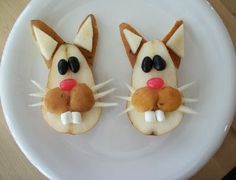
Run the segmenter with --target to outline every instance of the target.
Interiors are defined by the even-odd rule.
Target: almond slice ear
[[[77,45],[80,50],[87,60],[89,65],[92,65],[93,63],[93,59],[95,55],[96,51],[97,44],[98,38],[98,32],[96,20],[94,15],[91,14],[87,16],[81,24],[74,40],[74,44]]]
[[[92,51],[93,41],[92,43],[93,37],[93,30],[91,16],[88,16],[85,21],[81,26],[75,38],[74,43],[79,46],[85,49],[90,52]]]
[[[129,59],[132,66],[133,68],[136,61],[138,53],[142,46],[146,41],[135,29],[128,24],[127,23],[123,23],[119,25],[120,30],[120,34],[126,51],[126,53]]]
[[[167,42],[166,45],[170,48],[178,55],[182,58],[184,55],[184,29],[183,25],[184,24],[180,25],[178,29],[175,32],[170,38]]]
[[[142,37],[137,35],[136,34],[132,32],[127,29],[124,29],[123,32],[130,48],[133,54],[135,54],[138,49],[138,47],[139,47],[142,40]]]
[[[45,60],[45,62],[50,69],[51,65],[52,58],[56,50],[60,45],[64,43],[63,39],[45,23],[39,20],[31,20],[31,27],[33,35],[36,41],[39,46],[40,51]]]
[[[178,68],[180,64],[181,58],[183,58],[184,54],[184,30],[183,21],[176,21],[175,25],[172,28],[169,32],[163,39],[162,41],[165,43],[168,49],[170,55],[176,67]]]

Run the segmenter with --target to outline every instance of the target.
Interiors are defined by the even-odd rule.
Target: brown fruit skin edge
[[[136,61],[136,60],[138,53],[142,46],[146,41],[133,27],[126,23],[121,23],[119,27],[122,40],[123,43],[128,57],[132,67],[133,68]],[[126,28],[132,32],[136,33],[138,35],[143,38],[141,43],[136,53],[137,54],[132,54],[132,52],[130,48],[129,47],[128,43],[125,38],[123,32],[124,28],[125,30]],[[170,31],[163,39],[162,41],[166,44],[166,43],[169,39],[183,22],[184,21],[176,21],[176,23],[174,26]],[[181,58],[173,51],[166,46],[171,57],[177,69],[179,67],[181,61]],[[129,112],[128,113],[127,112],[128,118],[133,126],[141,133],[145,135],[151,135],[156,136],[163,135],[175,130],[179,125],[181,122],[174,128],[169,131],[166,132],[161,134],[158,134],[154,131],[153,130],[150,134],[146,134],[139,129],[135,126],[134,125],[130,117]],[[128,107],[128,103],[127,101],[126,108]],[[131,77],[131,83],[132,81],[132,75]]]
[[[126,23],[121,23],[119,26],[120,31],[120,35],[122,39],[123,44],[125,48],[126,52],[127,55],[131,64],[132,68],[134,67],[137,57],[138,54],[142,46],[145,42],[147,42],[135,29],[128,24]],[[123,30],[126,29],[127,29],[132,32],[138,35],[138,36],[142,37],[142,40],[135,54],[133,54],[124,35]]]
[[[120,31],[120,35],[128,57],[132,67],[133,68],[137,58],[137,56],[142,46],[145,42],[147,42],[145,38],[133,28],[133,27],[126,23],[121,23],[119,26]],[[124,35],[123,30],[126,29],[127,29],[132,32],[136,34],[141,37],[142,37],[142,40],[138,49],[136,53],[134,55],[132,52]],[[167,43],[167,42],[175,32],[183,23],[183,22],[181,19],[180,21],[176,21],[175,25],[172,28],[167,35],[163,38],[162,42],[165,44]],[[181,59],[175,52],[168,47],[166,46],[176,68],[178,69],[180,65]]]
[[[120,36],[121,36],[124,47],[125,47],[126,53],[128,57],[132,67],[133,68],[136,61],[136,60],[138,53],[142,46],[146,41],[135,29],[128,24],[127,23],[123,23],[119,25],[120,32]],[[132,52],[130,48],[129,47],[128,43],[125,38],[123,31],[125,29],[131,30],[130,31],[135,33],[141,37],[142,37],[142,41],[136,53],[134,55]],[[128,114],[127,112],[128,118],[135,129],[136,129],[141,133],[145,135],[158,135],[154,132],[149,133],[151,134],[146,134],[139,129],[135,126],[134,125],[130,117],[129,112]],[[126,108],[128,107],[128,103],[127,101]],[[131,83],[132,81],[132,75],[131,77]]]
[[[49,69],[51,68],[52,60],[55,53],[60,46],[65,43],[63,39],[51,28],[45,23],[40,20],[31,20],[31,28],[33,36],[37,42],[37,40],[33,30],[33,26],[37,27],[45,32],[51,36],[55,40],[59,43],[58,44],[55,50],[52,55],[51,59],[47,60],[43,57],[46,64]],[[94,15],[90,14],[89,14],[81,24],[79,28],[81,28],[82,25],[89,16],[91,16],[93,27],[93,45],[92,52],[90,52],[82,48],[77,46],[82,53],[88,61],[88,63],[90,67],[91,68],[93,64],[93,60],[96,52],[96,48],[98,40],[98,30],[96,20]],[[95,127],[99,120],[92,126],[86,131],[85,131],[81,133],[74,133],[74,131],[73,130],[75,125],[71,124],[68,124],[67,127],[67,131],[61,131],[50,124],[49,125],[48,119],[44,118],[48,125],[55,130],[62,133],[74,135],[81,134],[88,132],[90,130]],[[45,106],[43,105],[41,106],[41,110],[42,112],[44,117],[47,117],[47,111]],[[101,114],[101,112],[100,110],[98,117],[100,118]],[[43,98],[41,100],[43,103]]]
[[[175,24],[169,32],[162,40],[162,42],[166,45],[167,42],[176,31],[183,23],[183,21],[181,20],[178,21],[177,20]],[[180,65],[181,59],[181,57],[180,57],[171,49],[167,46],[166,46],[169,53],[172,59],[172,60],[176,67],[178,69]]]
[[[52,60],[53,57],[55,53],[60,46],[65,43],[63,39],[51,28],[45,23],[40,20],[31,20],[31,29],[34,39],[37,41],[33,28],[34,26],[45,32],[47,34],[51,36],[54,40],[58,42],[58,43],[50,59],[47,59],[42,55],[44,59],[44,61],[46,64],[49,70],[51,68]]]
[[[78,34],[78,32],[89,16],[91,17],[93,30],[93,39],[92,52],[90,52],[87,50],[75,44],[73,45],[76,45],[80,50],[85,57],[90,67],[90,69],[93,65],[93,61],[96,53],[96,49],[98,41],[98,35],[99,37],[98,30],[96,20],[94,15],[93,14],[89,14],[84,20],[81,24],[77,32]]]

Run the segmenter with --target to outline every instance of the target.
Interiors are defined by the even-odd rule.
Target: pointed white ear
[[[119,26],[120,34],[125,50],[130,62],[132,67],[134,67],[135,63],[136,63],[137,57],[142,46],[145,42],[147,42],[143,36],[136,30],[130,25],[126,23],[121,23]]]
[[[37,27],[33,27],[34,32],[35,36],[36,39],[39,46],[40,50],[42,54],[46,60],[50,60],[58,44],[59,43],[47,34],[38,28]]]
[[[124,29],[123,31],[125,39],[126,39],[129,46],[133,54],[135,54],[137,51],[142,41],[142,37],[132,32],[127,29]]]
[[[183,24],[181,24],[172,35],[168,40],[166,43],[167,46],[176,53],[179,57],[183,58],[184,54],[184,28]]]
[[[40,51],[45,60],[45,61],[50,69],[52,57],[57,48],[64,42],[48,25],[43,22],[39,20],[32,20],[31,22],[31,26],[34,38],[39,46]]]
[[[91,16],[88,16],[82,24],[75,38],[74,43],[74,44],[78,45],[78,46],[83,48],[90,52],[92,52],[93,48],[93,38],[94,34],[93,29],[93,25]]]

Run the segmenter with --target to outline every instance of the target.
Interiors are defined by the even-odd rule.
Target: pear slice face
[[[140,50],[135,64],[133,69],[132,80],[132,86],[134,90],[146,86],[147,80],[154,77],[158,77],[164,80],[166,86],[170,86],[176,88],[177,88],[177,78],[176,74],[177,70],[172,60],[164,43],[158,40],[153,41],[149,41],[144,43]],[[127,113],[129,118],[135,128],[136,128],[144,134],[151,135],[161,135],[166,133],[176,128],[180,123],[183,117],[183,113],[177,111],[165,113],[165,121],[161,122],[156,121],[146,122],[145,119],[145,112],[138,112],[135,108]],[[148,56],[152,58],[156,55],[160,55],[166,62],[166,68],[162,71],[158,71],[153,68],[149,73],[144,73],[141,67],[144,57]],[[132,106],[132,102],[128,102],[128,108]]]
[[[85,58],[80,51],[75,45],[67,44],[62,44],[58,49],[55,54],[53,58],[52,64],[48,79],[47,89],[50,89],[58,87],[60,82],[65,79],[71,78],[77,81],[77,83],[83,83],[87,84],[90,88],[95,85],[92,72]],[[48,112],[46,106],[43,106],[42,109],[43,114],[46,121],[51,127],[60,132],[72,134],[81,134],[89,130],[94,127],[99,119],[101,112],[101,108],[99,107],[93,107],[90,111],[83,113],[81,113],[82,119],[79,123],[72,123],[64,125],[61,121],[61,117],[60,114],[55,114]],[[59,61],[59,60],[63,59],[67,60],[67,59],[72,56],[73,56],[77,57],[80,63],[80,69],[77,73],[69,72],[64,75],[62,75],[58,72],[57,65]]]

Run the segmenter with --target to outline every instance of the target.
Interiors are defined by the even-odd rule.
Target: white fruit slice
[[[165,85],[168,85],[173,87],[177,87],[176,69],[173,63],[166,47],[161,41],[156,40],[154,41],[150,41],[143,44],[138,55],[135,65],[133,69],[132,80],[132,87],[136,90],[139,88],[146,86],[147,80],[154,77],[160,77],[165,81]],[[177,111],[169,113],[165,113],[165,122],[152,121],[154,122],[145,122],[145,113],[139,112],[134,109],[128,113],[129,118],[135,127],[143,133],[146,134],[161,135],[168,132],[172,130],[178,126],[182,119],[183,115],[182,113]],[[152,58],[157,54],[161,56],[165,60],[167,65],[165,70],[161,71],[157,71],[153,69],[148,73],[144,73],[141,68],[142,61],[144,57],[148,56]],[[128,109],[132,105],[130,101],[128,104]]]
[[[178,55],[182,58],[183,58],[184,54],[184,28],[183,24],[182,24],[171,37],[167,42],[166,45],[171,49]]]
[[[127,29],[124,29],[123,31],[126,39],[128,43],[133,54],[135,54],[140,45],[141,41],[142,41],[142,37],[139,36],[135,34]]]
[[[93,42],[93,31],[92,20],[90,16],[89,16],[83,24],[76,36],[74,42],[74,43],[87,50],[90,52],[92,52]]]
[[[50,60],[52,56],[52,55],[56,48],[58,44],[58,42],[54,40],[54,39],[44,32],[38,28],[37,27],[33,27],[36,39],[38,43],[40,50],[42,54],[46,60]]]
[[[93,77],[92,72],[85,58],[76,46],[68,44],[64,44],[59,47],[54,56],[53,59],[50,73],[49,74],[47,88],[50,89],[54,88],[59,86],[59,84],[63,79],[72,78],[76,80],[77,82],[81,83],[85,83],[90,87],[95,86]],[[50,126],[60,132],[74,134],[81,134],[89,130],[94,127],[99,119],[100,114],[101,112],[101,108],[99,107],[94,107],[89,111],[81,114],[82,116],[82,121],[79,122],[81,123],[76,124],[70,123],[66,125],[66,126],[62,124],[60,115],[53,114],[47,111],[46,107],[44,106],[43,105],[42,110],[45,119]],[[60,75],[58,72],[57,65],[59,60],[62,59],[67,59],[72,56],[74,56],[78,58],[80,62],[80,70],[76,73],[68,73],[65,75]]]

